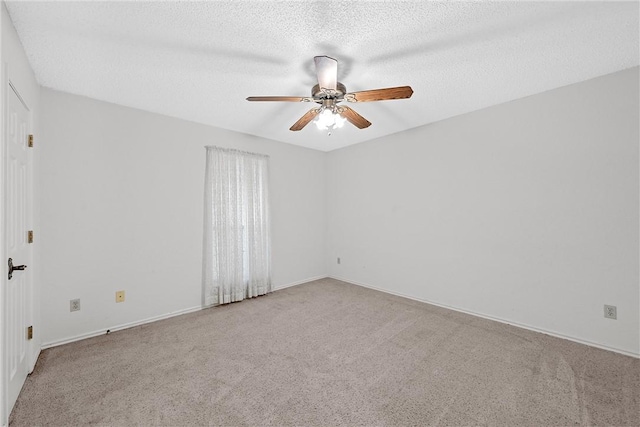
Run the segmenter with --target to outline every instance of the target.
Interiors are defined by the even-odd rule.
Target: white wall
[[[270,155],[270,162],[273,262],[273,283],[277,287],[325,276],[325,153],[54,91],[43,88],[42,156],[42,228],[44,345],[129,323],[201,306],[202,243],[205,145],[230,147]],[[69,312],[69,299],[81,298],[81,311]],[[126,302],[115,304],[115,293],[119,290],[126,290]]]
[[[42,222],[41,236],[44,337],[45,345],[201,305],[201,254],[204,145],[213,144],[271,155],[273,229],[273,276],[276,287],[304,281],[329,274],[335,277],[629,353],[639,354],[638,180],[638,69],[635,68],[454,118],[327,154],[50,90],[42,90],[43,125],[41,134]],[[603,319],[603,303],[618,306],[618,321]],[[69,299],[82,298],[82,311],[69,313]],[[125,304],[114,303],[114,291],[123,289],[128,293]]]
[[[31,129],[37,139],[39,131],[39,111],[40,89],[3,1],[0,7],[0,29],[1,83],[0,91],[2,102],[0,114],[3,123],[6,114],[4,109],[6,102],[9,81],[14,86],[29,109],[31,116]],[[29,263],[29,272],[33,285],[33,304],[29,309],[29,315],[31,323],[34,327],[34,337],[28,344],[30,368],[34,365],[40,350],[41,336],[39,279],[40,275],[38,251],[34,250],[33,258]],[[39,227],[38,183],[32,181],[34,195],[33,217],[29,227],[37,231]],[[0,235],[0,258],[1,262],[0,274],[7,275],[7,270],[4,235]],[[8,415],[5,406],[4,388],[0,389],[0,425],[6,423]],[[4,143],[0,151],[0,182],[4,183]],[[0,224],[4,223],[3,186],[0,190]],[[39,153],[34,149],[31,153],[35,170],[39,167]],[[0,294],[0,319],[4,320],[3,303],[5,289],[1,289]],[[2,339],[0,339],[1,360],[5,355]],[[4,122],[0,132],[4,141]],[[0,371],[0,376],[4,375],[4,366]]]
[[[640,354],[639,275],[639,108],[638,67],[450,119],[327,154],[328,234],[327,266],[332,276],[396,293],[496,318],[630,353]],[[613,321],[603,317],[603,304],[617,305],[619,320]]]

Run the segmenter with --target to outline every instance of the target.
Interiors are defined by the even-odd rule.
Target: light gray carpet
[[[10,418],[11,426],[34,425],[229,425],[306,425],[310,426],[353,425],[636,425],[640,425],[640,360],[329,279],[325,279],[275,292],[264,297],[206,310],[50,349],[43,352],[34,372],[28,379]]]

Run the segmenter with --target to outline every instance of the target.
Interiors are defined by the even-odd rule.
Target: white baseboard
[[[569,336],[559,333],[528,325],[488,315],[454,307],[428,300],[398,293],[366,284],[334,276],[328,276],[331,278],[355,285],[375,290],[389,294],[440,307],[482,318],[510,325],[563,339],[593,347],[618,353],[635,358],[640,358],[640,354],[617,348]]]
[[[189,313],[201,310],[206,307],[200,306],[199,306],[189,308],[151,317],[144,319],[115,326],[77,335],[59,340],[43,343],[41,347],[43,349],[54,347],[85,339],[106,334],[108,331],[113,332],[161,320]]]
[[[273,287],[273,291],[275,291],[299,285],[313,281],[327,278],[330,276],[322,275],[324,276],[319,276],[308,278],[303,280],[290,283]]]
[[[39,349],[34,353],[36,354],[32,354],[30,364],[29,371],[27,372],[32,373],[35,368],[36,365],[40,354],[41,353],[41,349]]]
[[[59,340],[43,343],[40,349],[45,349],[58,346],[93,337],[106,334],[107,331],[113,332],[169,318],[197,311],[208,307],[200,306],[199,306],[189,308],[151,317],[144,319],[97,330],[90,332],[77,335]],[[328,277],[323,275],[273,287],[273,291],[279,290],[321,279]]]

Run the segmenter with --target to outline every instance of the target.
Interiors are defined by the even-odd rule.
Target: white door
[[[31,265],[31,249],[27,239],[31,218],[31,155],[28,145],[30,118],[29,111],[10,85],[7,89],[7,105],[5,126],[6,134],[6,157],[5,218],[6,254],[12,261],[14,266]],[[29,371],[28,352],[28,338],[27,333],[30,319],[31,277],[29,268],[23,270],[19,268],[2,279],[6,287],[4,312],[6,317],[4,323],[6,379],[8,383],[7,404],[7,416],[13,407]],[[2,262],[9,263],[8,258]]]

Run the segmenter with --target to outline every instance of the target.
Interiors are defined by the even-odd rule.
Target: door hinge
[[[34,141],[33,134],[29,134],[28,139],[28,147],[31,147],[32,149]]]
[[[28,243],[33,243],[34,234],[33,230],[29,230],[28,233]]]
[[[33,339],[33,326],[29,326],[27,329],[27,339],[29,340]]]

